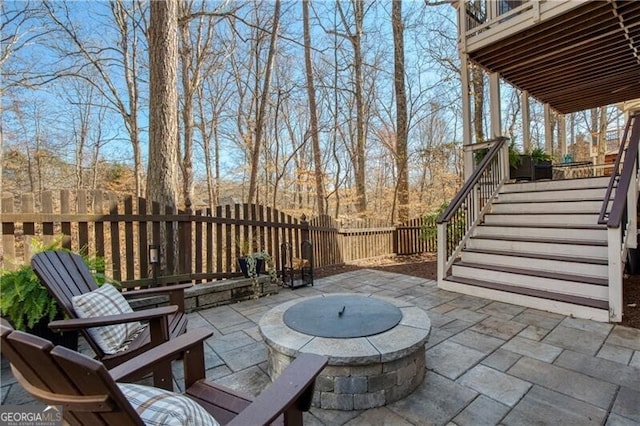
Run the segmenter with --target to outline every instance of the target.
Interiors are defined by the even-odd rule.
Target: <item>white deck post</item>
[[[567,148],[566,125],[566,119],[564,114],[560,114],[558,119],[559,123],[558,124],[558,141],[559,155],[561,156],[560,161],[567,155]]]
[[[627,210],[628,224],[626,238],[626,247],[631,248],[637,248],[637,197],[638,195],[637,190],[638,186],[637,177],[637,171],[633,172],[627,193]]]
[[[437,273],[438,285],[440,286],[443,281],[445,277],[446,271],[447,256],[446,241],[446,223],[442,223],[437,225],[437,236],[438,240],[437,255]]]
[[[530,110],[529,95],[528,91],[523,91],[521,96],[522,116],[522,126],[523,138],[522,145],[524,153],[530,152],[531,148],[530,115]]]
[[[621,257],[622,247],[622,242],[620,228],[608,228],[608,288],[609,322],[620,322],[622,318],[623,295],[622,290],[623,274]]]
[[[490,91],[489,89],[490,103],[490,108],[491,128],[492,138],[496,138],[502,136],[501,123],[501,113],[500,90],[500,75],[497,73],[491,73],[489,76]]]
[[[458,13],[458,52],[461,64],[461,80],[462,94],[461,92],[462,108],[463,140],[463,148],[472,144],[471,127],[470,87],[469,84],[469,67],[468,58],[466,52],[466,25],[467,21],[466,12],[466,6],[467,0],[462,0],[457,3]],[[473,152],[469,149],[467,150],[463,149],[463,169],[465,182],[470,177],[473,172],[474,167],[473,160]]]
[[[549,154],[553,154],[553,138],[551,118],[551,109],[549,104],[545,102],[544,107],[544,115],[545,137],[545,152]]]

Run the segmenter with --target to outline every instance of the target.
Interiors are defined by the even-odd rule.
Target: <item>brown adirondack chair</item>
[[[130,360],[109,371],[99,361],[61,346],[54,347],[50,341],[19,331],[13,330],[7,321],[0,321],[1,351],[11,364],[13,374],[22,387],[35,398],[47,405],[61,405],[64,419],[71,425],[113,424],[121,426],[133,424],[138,425],[144,424],[140,416],[116,382],[153,370],[159,361],[182,359],[185,373],[185,395],[195,401],[222,425],[261,425],[272,424],[301,425],[303,421],[302,413],[310,408],[315,379],[328,362],[326,357],[313,354],[302,354],[292,362],[278,378],[255,399],[206,380],[205,374],[203,341],[212,335],[211,331],[201,328],[190,331],[175,339],[162,344],[148,351],[143,355]]]
[[[186,284],[122,292],[123,296],[128,299],[159,295],[169,295],[169,306],[147,309],[131,313],[90,318],[79,318],[74,309],[72,298],[93,291],[98,287],[89,269],[80,255],[60,250],[40,252],[33,256],[31,263],[34,271],[40,281],[50,292],[70,319],[53,321],[48,326],[55,331],[79,330],[87,341],[97,357],[107,368],[111,368],[136,356],[159,344],[182,334],[186,331],[187,319],[184,313],[184,290],[192,285]],[[89,333],[88,328],[93,327],[127,323],[136,321],[148,321],[148,326],[121,350],[113,354],[105,353]],[[172,386],[170,362],[163,367],[159,366],[153,371],[155,386],[171,390]]]

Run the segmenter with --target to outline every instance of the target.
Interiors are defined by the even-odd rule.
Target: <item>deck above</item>
[[[475,3],[464,2],[466,6],[465,19],[460,19],[460,47],[472,61],[489,71],[499,73],[505,80],[562,113],[568,113],[640,98],[640,56],[638,49],[640,38],[640,2],[630,1],[517,1],[500,0]]]

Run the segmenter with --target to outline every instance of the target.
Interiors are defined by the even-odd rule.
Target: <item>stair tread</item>
[[[603,278],[598,278],[573,274],[569,274],[547,271],[532,270],[528,269],[511,267],[481,264],[457,260],[454,265],[473,268],[523,275],[566,281],[577,282],[593,285],[606,286],[608,285],[608,280]]]
[[[582,263],[598,265],[607,265],[608,263],[607,259],[585,258],[581,258],[573,256],[548,255],[544,254],[536,253],[519,252],[496,250],[477,249],[465,248],[462,252],[480,253],[516,257],[528,258],[532,259],[553,260],[567,262]]]
[[[535,204],[558,203],[566,203],[589,202],[602,202],[604,198],[591,198],[569,199],[545,199],[525,200],[501,201],[498,195],[498,197],[493,204],[504,204],[502,205],[511,204]]]
[[[500,223],[502,222],[494,223],[486,223],[486,222],[478,226],[493,227],[518,228],[542,228],[565,229],[592,230],[605,230],[607,229],[606,225],[600,224],[572,224],[550,223],[534,223],[536,224],[528,223]]]
[[[563,215],[561,216],[568,215],[599,215],[600,211],[591,211],[579,210],[581,211],[567,212],[564,211],[556,212],[503,212],[496,213],[494,212],[488,213],[484,216],[497,215],[537,215],[535,216],[544,215]]]
[[[485,281],[449,275],[444,279],[447,281],[455,282],[484,288],[518,294],[545,299],[552,300],[600,309],[609,310],[608,301],[594,299],[578,296],[552,292],[541,290],[498,283],[489,281]]]
[[[576,245],[601,246],[607,246],[607,242],[602,240],[577,240],[573,239],[543,238],[522,237],[514,236],[473,236],[472,239],[509,241],[528,242],[539,243],[562,244]]]
[[[530,189],[516,190],[512,191],[507,189],[511,185],[519,185],[516,183],[508,183],[503,187],[506,189],[499,192],[499,194],[520,194],[524,193],[561,192],[566,191],[589,190],[602,190],[606,192],[607,186],[596,185],[590,186],[581,186],[562,188],[554,188],[534,189]]]

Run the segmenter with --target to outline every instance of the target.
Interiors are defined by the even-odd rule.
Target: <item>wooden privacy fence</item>
[[[435,251],[437,244],[433,237],[425,241],[420,238],[423,219],[419,218],[398,226],[392,226],[376,220],[363,220],[340,222],[328,216],[298,219],[275,209],[258,205],[241,204],[218,206],[214,209],[174,211],[141,198],[101,191],[76,190],[45,191],[39,198],[30,193],[3,198],[1,208],[1,267],[10,269],[31,259],[30,241],[35,238],[47,245],[59,238],[64,248],[104,257],[107,276],[122,283],[124,287],[152,285],[152,269],[149,260],[149,246],[159,246],[162,261],[158,276],[158,283],[191,282],[203,282],[240,276],[236,258],[240,256],[242,246],[248,243],[252,251],[262,250],[271,254],[276,265],[280,265],[281,243],[292,242],[295,257],[300,257],[300,243],[307,238],[313,242],[315,268],[394,254],[409,254]]]

